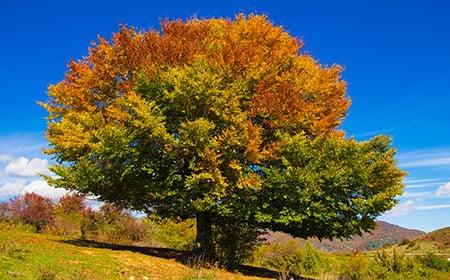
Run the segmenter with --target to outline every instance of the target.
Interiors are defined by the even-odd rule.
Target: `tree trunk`
[[[200,212],[196,214],[196,228],[197,232],[196,241],[199,246],[199,251],[205,258],[210,259],[215,259],[215,250],[213,241],[212,224],[212,218],[208,213],[204,212]]]

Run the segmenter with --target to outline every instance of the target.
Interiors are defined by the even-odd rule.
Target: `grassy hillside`
[[[187,280],[194,279],[238,279],[247,280],[260,278],[246,276],[217,269],[193,269],[174,260],[170,250],[159,249],[149,250],[145,252],[135,252],[121,248],[114,247],[108,248],[99,248],[98,243],[79,243],[75,240],[65,239],[51,235],[34,233],[25,229],[12,228],[8,229],[2,228],[0,232],[0,279],[75,279],[79,280],[88,279],[92,280],[97,279],[136,279],[183,279]]]
[[[261,278],[230,272],[216,268],[195,269],[196,260],[181,257],[183,252],[172,249],[111,244],[60,237],[51,234],[35,233],[33,228],[19,225],[6,227],[3,223],[0,227],[0,279],[39,279],[43,280],[64,279],[96,279],[100,280],[107,279],[145,280],[152,279],[212,280],[225,279],[274,279],[279,277],[273,270],[281,270],[286,263],[292,268],[291,272],[298,272],[303,275],[310,275],[317,279],[380,279],[381,275],[386,275],[385,279],[449,279],[450,272],[426,269],[417,262],[411,263],[412,259],[406,259],[400,256],[412,255],[414,257],[432,252],[449,257],[449,248],[440,246],[441,242],[445,243],[448,238],[448,230],[429,234],[405,244],[388,247],[384,251],[388,253],[387,263],[377,261],[378,251],[354,254],[355,253],[327,254],[310,251],[307,255],[305,249],[295,251],[289,242],[284,246],[267,245],[261,253],[268,253],[260,257],[260,263],[252,264],[258,266],[265,266],[272,270],[251,268],[247,267],[247,275],[263,275],[268,278]],[[303,270],[307,266],[297,267],[302,262],[316,268],[318,272],[313,275]],[[399,265],[403,267],[399,273],[392,273],[391,269]],[[398,259],[392,258],[394,248],[400,255]],[[180,259],[191,264],[191,266],[180,263]],[[264,265],[264,257],[270,257]],[[416,246],[422,249],[410,249]],[[433,242],[428,240],[435,238]]]
[[[424,255],[428,253],[433,253],[441,256],[445,258],[450,258],[450,227],[445,228],[441,229],[428,233],[424,234],[408,242],[404,242],[393,246],[388,249],[392,250],[395,249],[399,251],[404,253],[409,256],[419,256]]]

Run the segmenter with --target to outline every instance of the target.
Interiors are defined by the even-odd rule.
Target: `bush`
[[[144,238],[146,231],[145,224],[141,221],[136,219],[128,212],[116,205],[112,204],[104,204],[98,212],[88,209],[83,212],[81,227],[82,238],[85,239],[89,236],[94,239],[101,241],[120,244],[120,243],[129,244],[135,242],[140,241]]]
[[[81,195],[76,193],[72,193],[64,196],[60,198],[56,207],[56,209],[64,214],[79,213],[81,213],[87,209],[87,206],[84,199],[84,196]]]
[[[287,241],[271,244],[266,244],[261,246],[255,251],[254,258],[255,263],[261,265],[270,267],[279,270],[282,277],[283,278],[292,273],[299,275],[317,275],[321,273],[326,272],[330,269],[330,262],[326,257],[311,246],[309,242],[306,242],[304,246],[300,246],[299,240],[295,239],[288,239]]]
[[[147,230],[147,234],[153,237],[156,242],[160,245],[174,249],[181,250],[192,250],[195,246],[196,232],[194,219],[179,220],[171,219],[166,219],[160,218],[156,216],[151,216],[144,219],[143,221],[146,225]]]
[[[216,251],[219,262],[230,268],[236,268],[250,257],[256,245],[262,240],[257,238],[264,232],[244,222],[226,220],[228,221],[218,221],[213,228],[215,239]]]
[[[418,263],[413,261],[413,259],[406,257],[402,254],[399,254],[394,250],[391,255],[382,250],[377,253],[377,254],[374,260],[374,264],[370,272],[373,279],[407,279],[411,280],[428,279],[434,279],[434,273],[424,268]]]
[[[43,197],[35,193],[28,193],[11,200],[8,204],[8,208],[9,214],[12,219],[16,221],[25,223],[30,224],[35,226],[37,231],[41,232],[44,227],[51,224],[55,222],[55,216],[54,209],[52,201],[48,198]]]
[[[68,237],[78,237],[83,234],[81,230],[82,222],[84,216],[84,212],[89,210],[88,209],[83,196],[79,194],[73,193],[61,197],[55,207],[55,221],[52,225],[45,228],[45,231],[54,234],[61,236]]]
[[[433,253],[427,253],[426,255],[417,257],[417,261],[429,268],[438,270],[443,271],[450,271],[450,261],[449,261],[444,258]]]
[[[406,238],[402,240],[399,244],[401,246],[406,245],[410,243],[410,240]]]
[[[370,259],[366,256],[360,253],[355,253],[348,258],[346,262],[341,269],[339,279],[344,280],[359,280],[370,279],[370,272],[369,272],[371,264]]]

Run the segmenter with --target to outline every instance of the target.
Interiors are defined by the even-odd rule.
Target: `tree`
[[[86,204],[84,197],[80,194],[76,193],[70,193],[61,197],[58,202],[57,207],[62,213],[67,214],[75,213],[81,215],[88,207]]]
[[[41,196],[35,193],[27,193],[12,199],[9,203],[9,210],[12,218],[20,222],[27,223],[35,226],[37,231],[40,232],[44,229],[44,227],[53,223],[55,219],[54,207],[51,199]]]
[[[344,237],[374,228],[374,219],[383,212],[393,207],[402,189],[403,172],[397,167],[388,137],[380,136],[369,141],[359,142],[345,136],[339,128],[350,104],[346,91],[346,84],[341,78],[342,66],[323,66],[307,53],[301,52],[302,41],[292,37],[280,27],[275,26],[264,16],[238,16],[234,19],[219,19],[162,21],[160,33],[156,30],[142,31],[122,26],[110,42],[101,37],[89,49],[89,55],[79,60],[70,62],[64,79],[48,88],[49,100],[41,103],[49,112],[47,136],[51,146],[47,151],[59,162],[50,169],[58,176],[47,179],[50,184],[97,196],[102,200],[133,209],[155,213],[164,217],[197,218],[197,242],[204,253],[214,256],[213,226],[218,223],[247,224],[253,227],[284,231],[300,237],[315,236],[321,238]]]

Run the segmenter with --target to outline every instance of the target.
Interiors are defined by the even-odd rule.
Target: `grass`
[[[61,238],[56,236],[12,228],[8,229],[0,228],[0,279],[51,279],[67,279],[88,280],[119,279],[135,280],[162,279],[170,280],[175,279],[203,279],[207,280],[220,279],[239,279],[246,280],[263,278],[250,277],[214,268],[210,269],[195,269],[184,265],[172,259],[160,258],[126,250],[117,250],[102,248],[79,246],[73,240]]]
[[[152,280],[156,279],[169,280],[173,279],[192,280],[240,279],[244,280],[257,279],[268,279],[246,276],[239,273],[234,273],[216,268],[207,269],[199,268],[195,260],[188,266],[176,260],[183,259],[180,251],[171,249],[140,247],[125,245],[114,245],[98,242],[59,237],[55,235],[40,233],[35,233],[31,227],[23,226],[6,226],[0,223],[0,279],[35,279],[40,280],[101,279]],[[400,254],[414,258],[431,252],[446,258],[450,256],[447,240],[449,236],[447,231],[433,234],[407,242],[402,245],[395,245],[385,249],[387,253],[392,253],[394,249]],[[316,279],[337,279],[341,270],[347,266],[349,262],[356,260],[352,253],[335,253],[324,255],[332,269],[316,275]],[[247,273],[274,278],[277,274],[269,276],[265,268],[248,267]],[[376,251],[358,254],[362,260],[368,263],[375,258]],[[449,272],[436,270],[432,279],[449,279]],[[259,268],[261,272],[256,273]],[[360,265],[359,261],[355,264]]]

